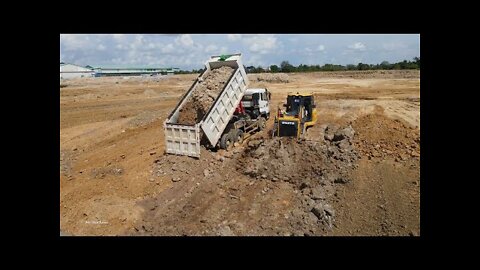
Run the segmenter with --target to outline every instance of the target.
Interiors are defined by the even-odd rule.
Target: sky
[[[414,34],[243,34],[60,34],[60,61],[84,66],[103,67],[174,67],[186,70],[203,68],[205,62],[213,55],[236,53],[242,53],[243,62],[245,66],[267,67],[274,64],[279,66],[282,61],[288,61],[293,65],[305,64],[310,65],[339,64],[343,65],[363,63],[370,64],[376,64],[386,61],[392,63],[420,57],[420,34]]]

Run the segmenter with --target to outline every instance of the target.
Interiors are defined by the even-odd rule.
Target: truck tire
[[[260,131],[264,129],[265,129],[266,125],[266,121],[264,117],[259,117],[258,120],[258,126]]]
[[[236,130],[234,134],[235,134],[234,137],[234,142],[239,142],[237,143],[242,144],[243,140],[243,131],[239,129],[237,130]]]
[[[233,145],[234,141],[230,133],[226,133],[222,135],[220,142],[220,148],[227,150],[227,151],[231,149]]]

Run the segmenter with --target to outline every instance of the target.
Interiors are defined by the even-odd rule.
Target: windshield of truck
[[[244,95],[242,99],[242,101],[252,101],[253,96],[251,95]]]

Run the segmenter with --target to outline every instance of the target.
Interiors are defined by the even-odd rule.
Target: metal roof
[[[94,69],[111,70],[169,70],[178,69],[180,68],[174,68],[170,67],[164,68],[166,67],[140,67],[118,66],[116,67],[112,66],[108,67],[110,66],[98,67],[94,67]]]
[[[245,93],[246,94],[260,93],[264,93],[265,92],[265,88],[250,88],[246,90]]]
[[[69,65],[75,66],[88,69],[93,70],[91,67],[83,66],[75,64],[63,62],[60,62],[60,66]]]

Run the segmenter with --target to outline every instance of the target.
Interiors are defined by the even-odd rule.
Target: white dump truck
[[[200,157],[200,147],[201,143],[208,148],[220,147],[229,150],[235,142],[241,143],[247,136],[265,128],[265,124],[270,114],[269,103],[271,95],[266,88],[247,89],[249,82],[241,58],[241,54],[234,54],[225,56],[212,56],[205,64],[205,70],[197,78],[190,88],[184,95],[164,123],[166,153],[196,157]],[[201,81],[213,70],[227,65],[235,70],[203,118],[193,125],[187,125],[178,123],[180,111]]]

